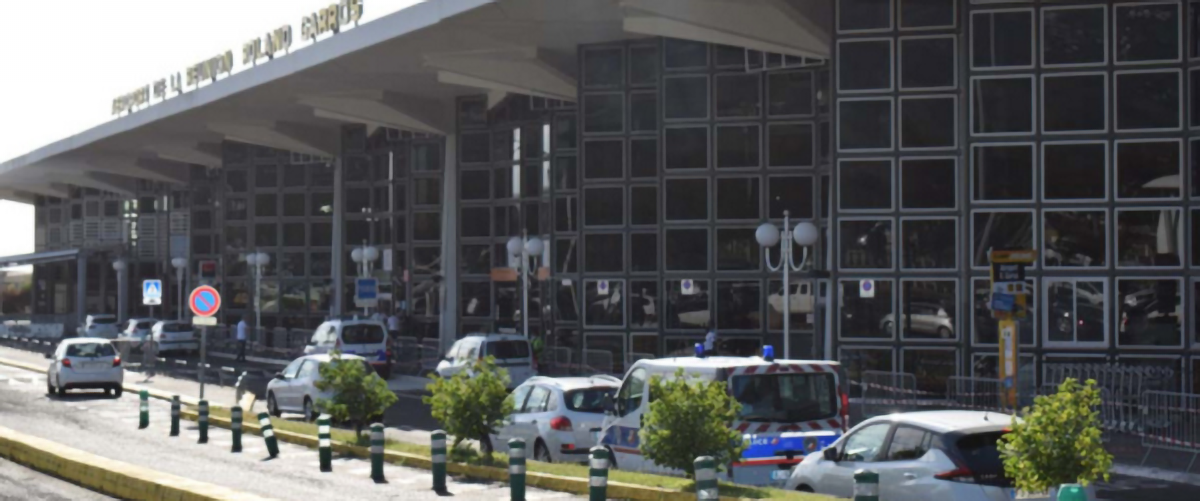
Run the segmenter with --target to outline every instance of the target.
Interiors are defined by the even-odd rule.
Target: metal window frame
[[[714,181],[711,193],[714,201],[712,213],[713,221],[717,223],[740,223],[757,222],[763,220],[764,208],[763,210],[764,201],[767,197],[764,191],[763,181],[764,177],[760,174],[751,174],[747,175],[718,175],[713,177]],[[751,180],[757,184],[758,188],[758,199],[756,208],[757,216],[751,218],[725,219],[721,218],[719,213],[721,197],[720,186],[722,180]]]
[[[790,69],[768,72],[764,81],[764,93],[765,99],[763,108],[764,114],[767,119],[784,119],[807,118],[815,117],[817,114],[817,72],[810,69]],[[790,114],[776,115],[771,113],[770,108],[772,87],[771,82],[773,76],[796,74],[803,73],[808,74],[812,84],[812,90],[807,96],[811,112],[806,114]]]
[[[998,75],[994,74],[984,75],[974,75],[970,77],[970,84],[969,95],[971,104],[968,108],[968,132],[971,138],[1011,137],[1032,135],[1036,133],[1038,124],[1039,89],[1034,73],[1022,73],[1020,74],[1008,74]],[[975,126],[977,83],[986,80],[1028,80],[1031,95],[1030,104],[1030,118],[1027,130],[1004,132],[976,132]]]
[[[970,316],[971,337],[968,341],[969,346],[973,348],[984,347],[996,350],[999,345],[999,339],[994,343],[986,343],[978,341],[976,336],[977,328],[974,309],[975,281],[980,281],[990,285],[990,277],[974,275],[969,277],[970,287],[967,292],[972,304]],[[1033,343],[1021,343],[1019,329],[1017,334],[1019,346],[1026,348],[1036,348],[1039,343],[1041,325],[1039,316],[1040,308],[1039,303],[1041,296],[1037,295],[1027,309],[1030,314],[1030,324],[1033,331]],[[1040,294],[1039,277],[1027,276],[1025,281],[1035,294]]]
[[[1153,138],[1119,139],[1114,141],[1112,158],[1113,164],[1113,199],[1118,202],[1136,202],[1159,203],[1184,200],[1184,191],[1191,187],[1185,187],[1181,184],[1178,195],[1171,197],[1141,198],[1124,198],[1119,195],[1120,187],[1120,148],[1121,144],[1138,143],[1177,143],[1179,163],[1176,173],[1181,181],[1185,178],[1184,165],[1187,161],[1187,152],[1184,148],[1183,138],[1175,138]]]
[[[712,161],[710,162],[713,168],[719,171],[743,171],[747,170],[754,171],[762,169],[767,162],[768,151],[764,149],[764,145],[767,141],[763,133],[763,124],[759,122],[726,122],[713,124],[713,134],[716,140],[712,142]],[[741,128],[739,127],[752,127],[756,130],[757,138],[757,151],[758,161],[756,165],[728,166],[723,168],[720,164],[720,143],[721,131],[724,129]],[[814,149],[817,144],[813,143]]]
[[[1113,295],[1115,300],[1120,299],[1120,282],[1125,281],[1144,281],[1148,280],[1159,281],[1175,281],[1178,285],[1179,315],[1184,318],[1179,318],[1179,342],[1175,345],[1154,345],[1132,344],[1128,345],[1121,343],[1120,330],[1115,337],[1115,346],[1118,351],[1118,359],[1121,355],[1121,348],[1153,351],[1168,350],[1179,350],[1185,348],[1188,326],[1187,309],[1184,304],[1187,298],[1186,286],[1187,282],[1183,276],[1161,276],[1131,275],[1114,277]],[[1120,325],[1120,308],[1113,308],[1116,316],[1113,320],[1115,325]],[[1123,304],[1123,300],[1114,301],[1118,304]]]
[[[1002,206],[1014,204],[1029,204],[1035,202],[1037,198],[1038,188],[1037,177],[1041,166],[1038,161],[1036,142],[1032,141],[1021,141],[1019,142],[977,142],[970,144],[969,161],[970,168],[968,173],[969,189],[969,199],[970,203],[981,206]],[[976,166],[977,156],[976,151],[983,148],[1000,147],[1011,147],[1014,146],[1028,147],[1031,167],[1030,171],[1030,198],[1022,199],[993,200],[976,198],[975,188],[976,184]]]
[[[957,150],[959,146],[958,142],[960,129],[959,118],[960,117],[958,94],[943,94],[941,95],[908,95],[900,96],[897,112],[901,115],[898,121],[899,125],[897,130],[899,151],[904,152],[922,152],[952,150]],[[953,106],[951,144],[942,146],[920,147],[904,147],[904,124],[903,115],[905,101],[928,100],[947,100],[951,101]]]
[[[1044,34],[1038,53],[1038,62],[1043,68],[1052,69],[1064,68],[1103,67],[1108,65],[1110,57],[1110,46],[1109,41],[1110,37],[1110,18],[1108,5],[1103,4],[1079,5],[1048,5],[1041,8],[1039,13],[1038,26],[1042,34],[1046,33],[1046,13],[1052,11],[1083,10],[1100,10],[1103,15],[1102,27],[1103,37],[1102,43],[1103,55],[1103,60],[1098,62],[1080,63],[1050,64],[1045,62],[1045,39]]]
[[[896,311],[893,315],[893,319],[900,319],[905,298],[905,289],[903,284],[907,282],[949,282],[954,284],[954,291],[952,295],[954,301],[953,324],[953,336],[948,339],[914,337],[905,335],[898,321],[894,328],[901,342],[929,343],[941,345],[960,345],[963,338],[961,315],[962,307],[960,281],[958,277],[938,277],[934,276],[922,277],[900,277],[900,286],[897,297],[898,301]]]
[[[905,266],[905,247],[902,243],[898,248],[900,272],[907,272],[927,273],[932,272],[956,272],[961,269],[962,258],[960,245],[961,237],[961,225],[959,216],[941,215],[943,216],[925,215],[917,216],[903,215],[899,218],[899,238],[895,240],[903,243],[905,235],[904,223],[911,221],[952,221],[954,225],[954,239],[952,243],[954,250],[955,267],[946,268],[910,268]]]
[[[953,29],[957,27],[958,13],[958,0],[946,0],[950,4],[951,14],[951,24],[947,25],[908,27],[904,25],[903,13],[904,13],[904,0],[898,0],[898,4],[896,7],[897,29],[903,31],[916,31],[946,29]]]
[[[959,155],[954,155],[948,156],[944,155],[942,156],[904,156],[899,159],[897,192],[899,200],[899,209],[907,213],[958,212],[960,207],[958,192],[962,190],[959,181]],[[926,161],[928,160],[951,160],[952,166],[953,185],[955,188],[954,205],[950,207],[930,208],[912,208],[904,206],[904,192],[903,188],[904,184],[904,164],[909,161]]]
[[[715,210],[714,206],[715,198],[714,194],[715,176],[693,176],[686,176],[661,177],[661,184],[662,188],[661,199],[661,207],[662,215],[660,219],[664,224],[697,224],[710,223],[714,221]],[[706,202],[705,215],[703,218],[690,219],[670,219],[668,215],[668,208],[670,205],[670,191],[667,185],[672,181],[705,181]]]
[[[1102,140],[1083,140],[1049,141],[1041,142],[1038,150],[1041,179],[1040,194],[1040,202],[1048,204],[1085,203],[1102,203],[1110,201],[1113,188],[1112,179],[1109,175],[1109,170],[1113,163],[1110,141],[1101,139]],[[1046,177],[1046,163],[1045,159],[1047,147],[1059,146],[1090,145],[1102,145],[1104,150],[1104,162],[1102,176],[1104,185],[1102,198],[1079,199],[1057,198],[1047,198],[1046,193],[1046,187],[1050,184]]]
[[[842,324],[843,316],[841,312],[845,307],[844,301],[839,301],[836,310],[836,337],[839,349],[844,348],[854,341],[871,343],[896,342],[899,336],[898,330],[894,328],[888,337],[846,337]],[[842,276],[833,281],[832,286],[837,288],[838,297],[841,297],[842,283],[858,283],[862,280],[869,279],[874,280],[876,284],[883,282],[890,282],[892,289],[892,297],[889,305],[891,314],[895,317],[899,291],[897,277],[875,277],[871,276],[849,277]],[[887,350],[894,350],[895,346],[887,346]],[[895,367],[896,358],[893,358],[893,367]]]
[[[842,74],[843,64],[837,65],[838,69],[833,74],[836,92],[840,95],[851,95],[890,92],[895,90],[897,85],[896,78],[896,43],[894,37],[857,38],[844,38],[836,41],[839,60],[843,45],[854,44],[865,44],[886,42],[888,49],[888,86],[863,89],[843,89]],[[875,69],[874,72],[881,71],[881,69]]]
[[[664,276],[668,275],[687,274],[703,274],[706,276],[715,269],[714,257],[715,251],[710,244],[706,250],[706,267],[703,269],[691,269],[687,270],[675,269],[670,269],[667,264],[667,244],[668,236],[671,232],[684,230],[689,231],[702,231],[706,232],[705,243],[712,242],[713,230],[712,226],[708,224],[700,225],[672,226],[665,226],[659,230],[662,237],[660,248],[663,258],[663,268],[660,273]]]
[[[815,122],[809,121],[796,121],[773,121],[766,124],[765,131],[762,135],[763,146],[760,157],[760,164],[764,166],[768,169],[815,169],[818,165],[819,150],[820,146],[817,136],[817,126]],[[807,126],[809,129],[811,152],[808,165],[773,165],[771,161],[771,146],[772,130],[778,126]]]
[[[1113,214],[1107,206],[1101,207],[1052,207],[1044,208],[1040,211],[1041,215],[1040,228],[1044,237],[1047,225],[1046,214],[1064,212],[1098,212],[1104,214],[1105,220],[1104,248],[1105,256],[1105,264],[1101,266],[1052,266],[1047,263],[1046,258],[1045,238],[1043,238],[1039,253],[1038,260],[1043,270],[1048,271],[1061,271],[1071,273],[1090,270],[1101,271],[1114,269],[1114,264],[1112,243],[1113,237],[1113,229],[1115,222]]]
[[[1084,348],[1107,349],[1112,345],[1112,331],[1111,327],[1112,309],[1111,301],[1113,292],[1111,285],[1113,277],[1107,276],[1049,276],[1043,277],[1041,285],[1041,299],[1044,313],[1042,317],[1042,336],[1041,343],[1043,347],[1048,349],[1059,348]],[[1049,336],[1049,327],[1050,317],[1048,288],[1054,283],[1071,283],[1073,294],[1072,310],[1073,318],[1078,318],[1077,307],[1078,300],[1077,289],[1077,283],[1082,281],[1087,282],[1099,282],[1103,284],[1103,324],[1104,340],[1100,342],[1078,341],[1078,324],[1073,322],[1072,341],[1050,341]]]
[[[1176,42],[1176,57],[1172,59],[1161,59],[1141,61],[1119,61],[1117,47],[1120,37],[1112,36],[1112,62],[1114,66],[1128,66],[1179,63],[1184,60],[1184,40],[1186,36],[1184,25],[1185,10],[1181,1],[1177,0],[1167,0],[1169,1],[1151,2],[1121,3],[1112,3],[1112,17],[1113,33],[1119,33],[1121,17],[1116,13],[1120,8],[1170,5],[1175,6],[1176,27],[1178,35]]]
[[[897,205],[897,185],[896,162],[893,157],[853,157],[851,158],[838,158],[836,165],[836,175],[839,192],[837,198],[838,213],[855,214],[886,214],[895,212]],[[887,162],[889,185],[889,204],[886,208],[865,209],[849,208],[844,206],[844,199],[841,195],[840,188],[845,186],[841,180],[843,165],[847,163],[860,163],[862,162]]]
[[[662,138],[659,150],[661,157],[660,171],[659,178],[666,174],[681,172],[688,173],[701,172],[710,170],[715,162],[712,153],[714,148],[713,141],[713,131],[708,122],[703,123],[697,123],[670,125],[665,124],[661,126],[662,132]],[[706,142],[705,151],[706,161],[705,166],[701,167],[673,168],[668,167],[669,153],[670,146],[668,141],[670,130],[680,130],[681,129],[704,129]]]
[[[1089,71],[1085,72],[1070,72],[1046,74],[1041,74],[1039,81],[1039,92],[1042,97],[1041,101],[1042,107],[1041,112],[1037,118],[1040,133],[1048,136],[1090,134],[1103,134],[1109,131],[1112,100],[1110,98],[1108,72],[1104,71]],[[1099,77],[1103,86],[1103,98],[1102,109],[1104,110],[1103,125],[1102,129],[1067,130],[1063,131],[1047,131],[1045,120],[1047,107],[1051,105],[1046,98],[1045,87],[1046,80],[1062,77]]]
[[[581,299],[585,304],[581,314],[580,324],[586,329],[616,329],[623,330],[628,327],[628,302],[626,299],[628,296],[627,279],[623,278],[600,278],[585,278],[581,280],[583,284]],[[619,325],[604,325],[590,324],[588,317],[588,292],[595,284],[602,280],[620,283],[621,287],[620,291],[622,295],[620,309],[621,317],[621,321]],[[624,272],[617,272],[612,275],[620,275]],[[611,290],[609,296],[611,297],[612,293]]]
[[[857,268],[847,267],[843,261],[844,255],[844,250],[840,244],[840,239],[842,232],[842,222],[870,221],[888,221],[891,225],[891,234],[896,235],[896,217],[891,215],[861,216],[846,216],[844,217],[839,215],[836,219],[837,223],[837,232],[839,236],[839,241],[837,257],[837,269],[844,273],[864,274],[877,273],[893,273],[898,269],[897,254],[897,248],[894,238],[891,246],[889,259],[892,265],[887,268]]]
[[[1143,133],[1166,132],[1178,132],[1183,130],[1186,123],[1184,109],[1187,98],[1182,68],[1160,68],[1158,69],[1132,69],[1113,71],[1112,76],[1113,81],[1112,88],[1112,110],[1113,132],[1120,133]],[[1176,127],[1154,128],[1123,129],[1119,126],[1119,101],[1120,97],[1119,82],[1120,77],[1127,75],[1146,74],[1157,74],[1175,73],[1176,77],[1178,102],[1179,104],[1176,119],[1178,125]]]
[[[1187,215],[1184,211],[1184,207],[1178,206],[1135,206],[1133,207],[1118,207],[1114,209],[1114,221],[1113,225],[1114,243],[1113,251],[1117,251],[1121,248],[1120,241],[1120,214],[1124,212],[1148,212],[1177,211],[1179,215],[1180,230],[1184,238],[1179,241],[1179,249],[1180,265],[1176,266],[1121,266],[1119,256],[1114,256],[1114,265],[1116,270],[1183,270],[1186,266],[1188,256],[1187,241],[1190,231],[1188,227]]]
[[[948,91],[957,90],[960,71],[959,64],[959,57],[958,36],[953,34],[902,36],[898,38],[897,63],[897,73],[896,86],[898,91],[905,92]],[[905,87],[904,82],[904,43],[911,40],[930,40],[932,39],[947,39],[951,41],[952,47],[953,66],[952,83],[948,86],[924,87]]]
[[[847,34],[875,33],[888,32],[894,31],[896,24],[896,12],[894,0],[886,0],[889,19],[888,24],[886,28],[880,28],[858,29],[846,30],[841,28],[841,1],[839,0],[834,2],[835,13],[834,24],[833,28],[838,35]]]
[[[701,74],[673,74],[661,76],[662,86],[660,90],[660,107],[662,111],[661,120],[663,124],[690,123],[706,123],[712,121],[715,114],[713,108],[713,89],[712,74],[706,72]],[[685,79],[703,80],[705,84],[706,95],[704,100],[705,112],[704,116],[673,118],[667,116],[667,104],[669,97],[667,80],[683,80]]]
[[[1016,213],[1027,214],[1030,218],[1031,244],[1031,248],[1040,249],[1040,245],[1036,209],[1032,207],[992,207],[974,207],[970,209],[967,215],[970,219],[969,248],[969,254],[968,258],[969,268],[976,270],[988,270],[988,266],[976,266],[973,258],[976,252],[975,231],[975,215],[981,213]],[[1030,268],[1037,269],[1038,265],[1035,262]]]
[[[968,46],[969,70],[973,72],[989,72],[1019,70],[1031,70],[1035,68],[1039,59],[1037,55],[1039,43],[1035,21],[1036,17],[1033,6],[1024,8],[986,9],[970,10],[965,31],[969,33],[974,33],[974,22],[977,15],[989,15],[1020,12],[1028,13],[1029,20],[1030,44],[1029,65],[980,67],[975,64],[974,53],[975,46],[973,37],[969,39]],[[1003,0],[1007,2],[1012,0]]]
[[[712,101],[711,105],[712,109],[710,114],[714,120],[755,120],[763,118],[766,115],[765,110],[767,103],[764,98],[764,81],[760,72],[753,73],[739,72],[716,72],[712,74],[712,88],[711,95]],[[725,78],[754,78],[757,97],[758,114],[752,115],[736,115],[722,116],[717,106],[718,96],[721,94],[720,89],[720,83]]]
[[[627,92],[620,90],[615,91],[595,92],[584,93],[579,99],[579,105],[581,112],[578,116],[583,118],[578,125],[580,133],[589,138],[593,138],[613,136],[619,136],[629,133],[629,128],[627,110],[628,112],[629,101],[626,97]],[[588,99],[593,97],[602,98],[610,98],[614,97],[619,98],[619,104],[617,107],[621,115],[621,126],[619,130],[609,130],[597,131],[588,129]],[[528,159],[522,158],[522,162],[533,159]]]

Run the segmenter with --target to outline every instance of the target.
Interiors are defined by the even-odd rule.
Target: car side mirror
[[[829,447],[823,450],[823,458],[828,461],[837,462],[838,460],[838,452],[836,447]]]
[[[278,372],[274,374],[273,378],[276,379],[284,379],[284,376],[282,372]]]

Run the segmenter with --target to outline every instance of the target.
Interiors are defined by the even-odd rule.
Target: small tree
[[[399,400],[387,386],[386,382],[368,369],[365,362],[357,359],[351,360],[342,359],[340,351],[333,351],[331,355],[331,362],[320,364],[319,369],[320,378],[315,384],[320,391],[333,391],[333,399],[320,399],[318,405],[336,421],[352,423],[355,429],[356,437],[361,435],[364,424],[382,417],[386,409]]]
[[[1006,475],[1013,479],[1017,488],[1027,492],[1044,492],[1062,484],[1077,483],[1086,485],[1102,477],[1107,481],[1113,457],[1103,448],[1097,407],[1101,404],[1100,393],[1092,379],[1082,386],[1074,378],[1068,378],[1060,385],[1056,395],[1038,396],[1032,409],[1026,409],[1023,420],[1015,422],[1010,433],[1004,435],[999,442]]]
[[[742,406],[727,392],[727,383],[720,381],[709,381],[686,377],[683,369],[679,369],[672,378],[651,377],[649,387],[651,400],[640,435],[642,453],[656,465],[684,471],[690,479],[694,476],[694,460],[700,456],[712,456],[720,469],[724,466],[740,459],[746,447],[741,435],[729,426],[737,417]]]
[[[427,387],[431,395],[423,397],[423,402],[431,406],[431,416],[440,423],[448,434],[454,437],[452,448],[457,448],[466,438],[484,438],[497,427],[504,418],[513,411],[513,403],[506,389],[509,379],[507,371],[496,366],[494,357],[488,356],[475,362],[469,371],[462,371],[449,378],[435,377]]]

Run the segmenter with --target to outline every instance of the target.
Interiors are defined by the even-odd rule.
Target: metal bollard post
[[[149,414],[148,391],[142,389],[139,393],[139,429],[144,429],[149,427]]]
[[[179,435],[180,416],[181,404],[179,395],[173,395],[171,403],[171,419],[169,436],[174,437]]]
[[[719,500],[719,491],[714,458],[710,456],[702,456],[694,459],[694,471],[696,495],[699,501]]]
[[[231,426],[232,438],[231,453],[238,453],[242,452],[242,437],[243,411],[240,406],[235,406],[231,408]]]
[[[277,439],[274,434],[273,427],[270,420],[269,414],[266,412],[260,412],[258,415],[262,435],[266,444],[270,458],[274,458],[278,456],[279,452],[278,448]]]
[[[589,473],[589,501],[605,501],[607,498],[607,486],[609,461],[608,456],[608,450],[601,446],[595,446],[590,450]]]
[[[199,416],[198,420],[199,434],[198,444],[204,444],[208,443],[209,406],[207,400],[199,400]]]
[[[525,442],[519,438],[513,438],[508,442],[509,450],[509,466],[511,501],[525,501],[526,459],[526,455]]]
[[[875,471],[867,469],[860,469],[855,471],[853,476],[854,480],[853,501],[879,501],[879,475]]]
[[[370,442],[371,478],[378,483],[386,482],[383,471],[384,430],[383,424],[379,423],[371,424]]]
[[[332,459],[331,448],[331,427],[330,429],[331,416],[327,414],[322,414],[317,418],[319,449],[319,467],[321,472],[331,472],[332,468],[331,459]]]
[[[440,493],[446,492],[446,433],[442,430],[434,430],[431,435],[431,452],[433,483],[433,491]]]

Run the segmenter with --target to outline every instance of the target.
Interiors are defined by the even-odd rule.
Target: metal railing
[[[1000,378],[990,378],[952,376],[947,380],[946,405],[952,407],[978,410],[1001,411],[1011,410],[1007,404],[1004,383]]]
[[[614,358],[612,352],[605,350],[583,350],[583,363],[582,372],[585,374],[614,374]]]
[[[860,385],[862,386],[862,413],[864,419],[880,415],[916,410],[919,393],[916,387],[916,379],[913,374],[905,373],[866,370],[862,372]]]
[[[1140,398],[1141,420],[1140,432],[1143,446],[1147,450],[1141,463],[1144,463],[1154,449],[1162,449],[1173,450],[1192,454],[1192,459],[1185,471],[1190,471],[1200,452],[1200,394],[1191,394],[1150,390],[1143,393]]]

